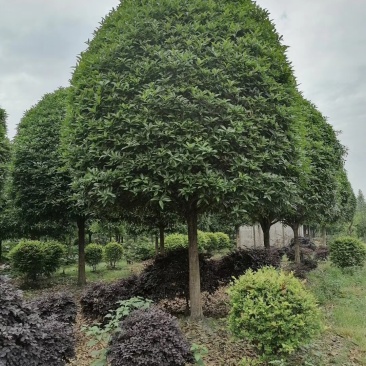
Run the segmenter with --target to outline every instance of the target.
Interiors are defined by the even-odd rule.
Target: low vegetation
[[[312,294],[306,289],[302,283],[291,274],[287,274],[274,268],[268,267],[253,272],[250,268],[245,274],[234,281],[229,290],[231,308],[229,316],[229,325],[231,330],[236,337],[252,341],[262,356],[266,358],[273,357],[278,357],[285,354],[291,354],[301,346],[310,342],[321,330],[320,311]]]

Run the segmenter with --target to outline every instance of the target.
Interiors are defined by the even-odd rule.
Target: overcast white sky
[[[288,53],[301,89],[306,97],[314,102],[334,126],[336,130],[341,130],[340,140],[349,148],[347,166],[350,180],[355,191],[361,189],[366,192],[364,161],[366,152],[366,0],[257,0],[259,5],[268,9],[279,33],[283,35],[284,43],[290,47]],[[77,56],[85,47],[85,41],[89,38],[103,16],[114,6],[118,4],[119,0],[0,0],[0,106],[6,109],[9,115],[8,124],[9,136],[13,138],[18,123],[24,112],[37,102],[46,92],[51,92],[60,86],[67,86]]]

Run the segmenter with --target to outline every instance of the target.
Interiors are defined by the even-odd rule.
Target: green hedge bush
[[[96,271],[96,268],[98,264],[102,262],[103,258],[103,246],[98,244],[91,243],[86,246],[85,251],[85,260],[88,265],[92,267],[93,271]]]
[[[55,272],[62,265],[65,255],[65,249],[63,245],[57,242],[41,242],[39,241],[23,240],[10,251],[9,256],[12,267],[19,274],[24,275],[29,279],[35,281],[42,275],[46,275],[48,276]]]
[[[216,249],[227,249],[231,248],[231,242],[229,236],[225,233],[221,232],[220,232],[213,233],[216,235],[218,242],[218,248]]]
[[[320,331],[321,327],[320,313],[313,295],[307,291],[302,283],[291,274],[287,274],[272,267],[266,267],[254,272],[250,269],[242,276],[234,281],[229,290],[231,308],[229,316],[229,326],[234,335],[241,339],[247,339],[253,342],[264,357],[269,357],[279,354],[288,354],[305,344]]]
[[[332,262],[338,267],[343,269],[347,267],[363,266],[366,259],[366,247],[364,243],[357,239],[352,237],[341,237],[334,240],[330,245],[330,258]]]
[[[165,249],[169,251],[172,251],[177,249],[186,248],[188,247],[188,236],[183,234],[175,233],[168,235],[165,238]]]
[[[226,248],[230,248],[230,240],[228,235],[220,232],[218,233],[205,232],[198,230],[197,235],[198,245],[200,252],[212,251]],[[174,250],[182,248],[188,248],[188,236],[184,234],[175,233],[167,235],[165,239],[165,246],[166,250]]]
[[[104,253],[106,261],[109,263],[110,268],[114,268],[116,267],[116,263],[122,258],[123,254],[123,246],[120,244],[116,242],[109,242],[105,247]]]
[[[206,232],[206,236],[207,236],[209,240],[207,248],[208,251],[213,251],[218,249],[219,247],[219,243],[220,241],[218,236],[214,233],[210,232]]]
[[[37,241],[22,241],[11,250],[9,254],[9,257],[12,268],[19,274],[25,275],[29,279],[35,281],[43,274],[44,256],[41,244],[41,242]]]
[[[144,261],[155,257],[155,248],[150,239],[146,237],[141,236],[136,240],[128,239],[124,245],[125,250],[124,254],[128,262],[137,261]]]

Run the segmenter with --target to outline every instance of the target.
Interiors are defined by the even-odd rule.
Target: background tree
[[[62,160],[59,152],[60,126],[66,115],[67,89],[59,89],[54,93],[45,95],[40,102],[25,113],[18,126],[14,141],[13,156],[12,182],[15,200],[15,205],[19,208],[20,220],[24,226],[24,233],[32,238],[38,238],[43,235],[58,238],[62,236],[63,228],[69,224],[69,206],[68,201],[70,193],[69,187],[70,179],[67,174],[61,171],[62,165]]]
[[[293,229],[295,242],[295,261],[300,264],[299,228],[301,224],[308,223],[316,223],[324,221],[329,215],[336,203],[337,177],[338,172],[343,168],[343,157],[345,152],[344,148],[337,139],[337,135],[331,126],[313,104],[301,97],[299,100],[299,108],[298,115],[302,120],[304,124],[302,139],[302,158],[299,160],[300,164],[301,173],[296,183],[297,191],[291,198],[291,207],[283,217],[283,221]]]
[[[83,215],[78,215],[75,203],[71,201],[72,192],[70,188],[71,181],[68,171],[64,169],[64,163],[60,148],[60,140],[61,126],[66,116],[68,89],[60,88],[53,93],[47,94],[33,107],[25,113],[19,124],[14,141],[12,169],[12,187],[14,199],[14,204],[19,214],[18,220],[23,228],[23,234],[34,239],[43,236],[47,236],[58,239],[64,239],[72,222],[77,222],[79,241],[79,263],[78,280],[79,284],[85,284],[85,261],[84,254],[85,232],[85,219]]]
[[[331,234],[346,235],[352,235],[354,218],[356,210],[356,198],[351,185],[348,179],[346,171],[343,166],[337,175],[337,180],[336,201],[328,217],[326,217],[322,224],[322,239],[323,245],[326,245],[326,234],[328,230]]]
[[[294,119],[289,107],[293,103],[296,83],[279,37],[266,12],[248,0],[241,2],[210,2],[199,0],[184,2],[173,0],[135,2],[127,0],[108,15],[80,59],[72,78],[71,101],[72,109],[68,121],[65,145],[68,151],[76,190],[97,208],[106,207],[118,211],[127,207],[141,207],[150,202],[158,202],[163,209],[167,203],[187,222],[189,241],[190,290],[191,316],[197,318],[202,316],[197,238],[198,215],[216,211],[237,199],[251,205],[257,201],[252,189],[266,177],[268,183],[273,175],[276,180],[277,168],[281,164],[284,171],[290,169],[292,124]],[[262,188],[265,195],[271,189],[271,183]]]

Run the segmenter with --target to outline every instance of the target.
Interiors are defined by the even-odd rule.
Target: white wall
[[[263,233],[261,228],[259,224],[251,226],[241,226],[239,230],[239,237],[240,247],[263,247]],[[270,235],[270,245],[274,247],[281,247],[289,244],[290,241],[293,237],[293,232],[291,228],[279,222],[271,226]],[[303,227],[301,226],[299,230],[299,235],[303,237]]]

